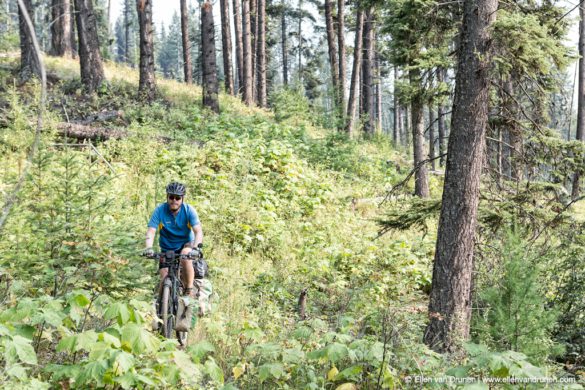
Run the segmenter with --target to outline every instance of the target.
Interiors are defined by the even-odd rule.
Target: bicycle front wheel
[[[161,299],[161,312],[162,326],[161,331],[162,335],[166,338],[172,338],[175,324],[175,316],[173,312],[173,300],[171,292],[171,286],[165,285],[162,292]]]

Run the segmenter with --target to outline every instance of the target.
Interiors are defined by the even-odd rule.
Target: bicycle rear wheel
[[[173,304],[171,292],[171,286],[165,285],[162,292],[161,297],[161,314],[162,324],[161,331],[162,335],[166,338],[171,338],[173,334],[175,323],[175,316],[173,312]]]

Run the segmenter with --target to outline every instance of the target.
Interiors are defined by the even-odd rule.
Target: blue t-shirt
[[[167,203],[164,203],[157,206],[154,211],[148,224],[148,227],[156,228],[159,232],[159,245],[162,251],[172,250],[177,251],[185,244],[195,239],[191,228],[199,224],[199,218],[194,208],[187,204],[183,203],[177,215],[173,215]]]

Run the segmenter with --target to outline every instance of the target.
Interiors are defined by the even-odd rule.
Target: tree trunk
[[[577,115],[577,121],[576,140],[578,141],[585,142],[585,64],[584,60],[585,52],[585,6],[581,5],[579,8],[580,12],[579,33],[579,39],[578,48],[580,56],[578,66],[578,92]],[[572,185],[572,199],[577,199],[580,194],[580,184],[582,172],[578,170],[574,173]]]
[[[252,72],[252,51],[250,31],[250,0],[242,0],[243,28],[243,75],[244,79],[243,88],[243,101],[249,106],[253,105]]]
[[[152,0],[136,0],[139,24],[140,42],[139,80],[139,93],[148,101],[154,100],[156,86],[155,82],[154,63],[153,31],[152,14]]]
[[[445,147],[446,130],[445,127],[445,109],[443,103],[439,101],[437,109],[438,120],[439,154],[440,156],[439,163],[441,167],[444,166],[445,158],[444,159]],[[445,82],[445,75],[446,71],[444,68],[440,68],[438,72],[439,83]]]
[[[125,32],[124,50],[125,62],[133,66],[133,59],[130,53],[130,28],[131,24],[130,19],[130,0],[124,0],[124,34]]]
[[[346,91],[346,63],[345,40],[344,36],[345,32],[344,21],[344,4],[345,0],[338,0],[337,18],[338,24],[337,32],[339,56],[339,90],[338,94],[339,98],[340,111],[343,117],[346,110],[345,89]],[[341,121],[342,125],[345,121]]]
[[[20,51],[21,51],[21,60],[19,74],[20,82],[27,82],[33,75],[40,76],[40,66],[38,62],[33,44],[33,40],[24,17],[24,12],[21,8],[19,3],[18,9],[19,19]],[[34,14],[32,6],[32,0],[23,0],[24,5],[27,9],[28,14],[34,27]]]
[[[238,94],[241,94],[243,91],[244,77],[243,48],[242,25],[242,17],[240,11],[240,0],[233,0],[234,16],[234,27],[236,38],[236,61],[238,77]]]
[[[203,70],[203,106],[209,108],[214,112],[219,113],[218,91],[218,86],[216,62],[214,26],[213,12],[213,7],[211,2],[208,0],[201,5],[201,33],[203,56],[202,60]]]
[[[92,0],[75,0],[76,15],[79,49],[80,67],[81,81],[90,93],[94,92],[105,80],[105,78],[99,45],[97,29],[97,23],[96,16],[93,9]]]
[[[332,84],[334,107],[334,111],[337,112],[339,100],[339,76],[338,61],[335,32],[333,23],[332,6],[332,0],[324,0],[325,10],[326,32],[330,68]]]
[[[410,106],[406,105],[403,107],[404,115],[403,120],[404,124],[403,129],[403,135],[404,145],[408,148],[410,148],[411,143],[411,139],[410,135],[412,134],[412,131],[410,131],[409,111],[409,107]]]
[[[229,0],[220,0],[222,32],[222,39],[223,61],[225,80],[224,82],[226,91],[229,95],[234,95],[234,87],[232,67],[232,58],[231,33],[229,15]]]
[[[378,132],[382,132],[382,87],[381,82],[382,84],[380,65],[380,61],[378,53],[374,44],[375,58],[375,70],[376,74],[375,81],[375,92],[376,114],[376,123],[375,130]]]
[[[435,131],[434,133],[435,126],[434,121],[435,123],[434,113],[432,104],[429,104],[428,111],[429,109],[429,157],[432,161],[431,162],[431,168],[434,172],[436,169],[436,163],[434,159],[435,157]]]
[[[258,35],[256,38],[257,46],[256,50],[257,66],[257,102],[260,107],[267,107],[267,97],[266,74],[266,13],[265,0],[258,0],[257,3],[258,12],[257,27]]]
[[[399,101],[398,100],[397,86],[398,74],[398,69],[396,65],[394,68],[394,81],[393,104],[393,130],[392,137],[394,146],[397,146],[399,142],[400,126],[401,118]]]
[[[192,69],[192,65],[190,52],[189,27],[187,3],[186,0],[180,0],[181,26],[182,45],[183,51],[183,56],[184,78],[185,82],[189,84],[193,84]],[[227,0],[222,0],[222,7],[223,3]],[[222,15],[223,17],[223,10]]]
[[[424,145],[424,123],[423,112],[424,102],[422,92],[422,83],[419,69],[412,68],[409,72],[409,77],[412,90],[416,90],[411,99],[411,117],[413,145],[414,168],[418,168],[415,174],[415,195],[424,198],[428,198],[429,194],[428,173],[426,164],[422,164],[422,161],[425,160]]]
[[[70,1],[69,11],[70,13],[70,37],[71,57],[75,60],[78,56],[78,51],[79,53],[78,46],[77,38],[76,17],[76,12],[75,8],[74,1]]]
[[[366,12],[363,35],[363,47],[362,70],[362,79],[361,83],[362,87],[362,106],[361,115],[366,117],[364,125],[364,132],[369,135],[373,134],[375,130],[374,105],[374,90],[372,73],[374,66],[374,46],[373,9],[371,6]]]
[[[251,53],[252,85],[252,98],[256,103],[257,92],[256,88],[257,72],[257,59],[256,55],[258,30],[257,19],[258,14],[257,0],[250,0],[250,19]]]
[[[303,0],[299,0],[299,4],[298,11],[299,14],[298,21],[297,35],[298,39],[298,80],[301,86],[303,81],[302,72],[302,53],[303,49],[302,30],[302,8]]]
[[[424,336],[425,343],[438,352],[452,352],[460,349],[461,343],[468,339],[471,314],[471,289],[476,225],[481,171],[483,162],[488,111],[489,71],[491,63],[490,42],[490,25],[495,21],[498,0],[465,0],[453,108],[451,133],[448,148],[447,164],[435,255],[429,309],[429,323]]]
[[[51,44],[51,55],[58,56],[71,56],[71,41],[70,0],[52,0]]]
[[[285,9],[286,11],[285,0],[282,0],[281,3],[281,40],[282,52],[283,74],[283,83],[286,87],[288,84],[288,54],[287,35],[286,14]]]
[[[358,79],[361,72],[361,67],[362,41],[364,18],[363,12],[358,9],[356,19],[356,28],[354,46],[353,65],[347,111],[345,129],[349,136],[351,137],[353,133],[354,120],[356,108],[358,89],[359,86]]]

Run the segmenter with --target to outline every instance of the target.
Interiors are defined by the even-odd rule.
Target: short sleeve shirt
[[[200,223],[197,213],[193,207],[183,202],[177,215],[173,215],[167,203],[162,203],[156,207],[148,224],[148,227],[155,228],[159,231],[159,245],[162,251],[172,250],[177,251],[181,249],[185,244],[194,240],[194,235],[192,228]]]

